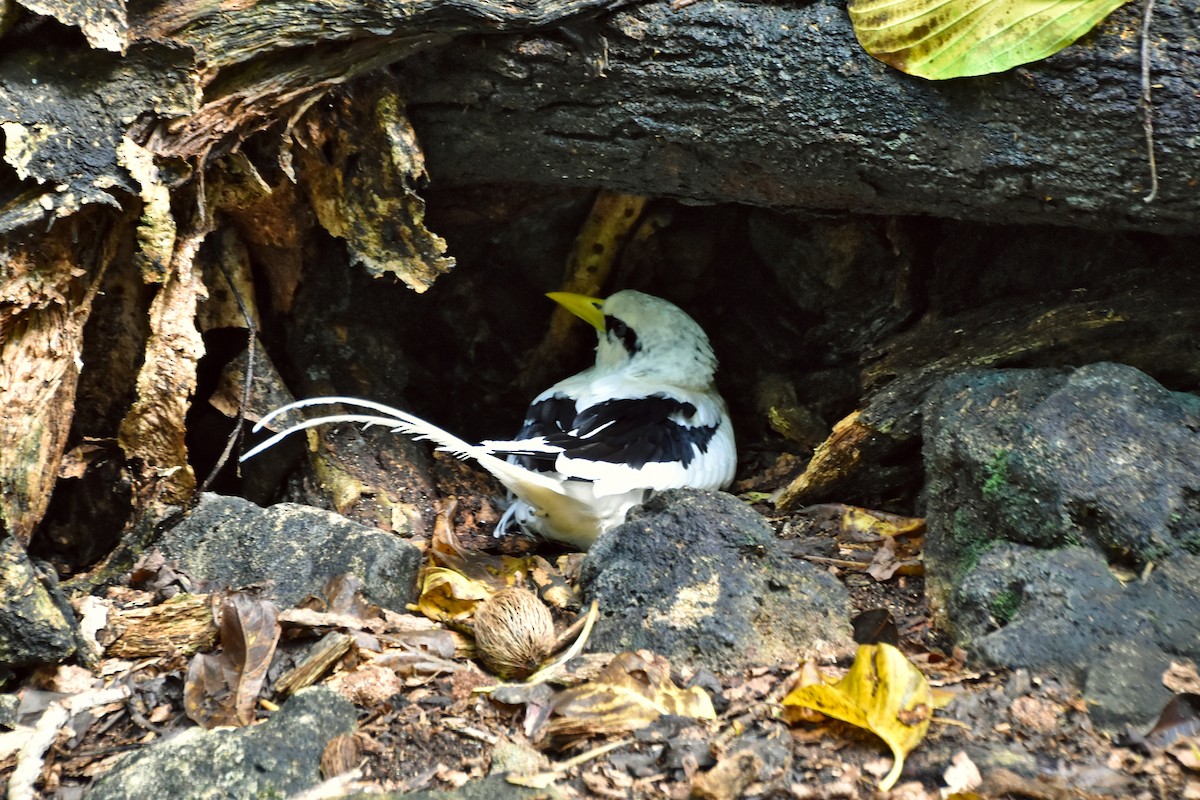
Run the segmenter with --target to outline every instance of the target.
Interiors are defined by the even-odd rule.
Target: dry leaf
[[[1200,772],[1200,737],[1189,737],[1178,739],[1165,750],[1173,757],[1186,769],[1193,772]]]
[[[894,786],[903,768],[904,758],[924,737],[932,714],[933,702],[931,691],[922,673],[912,665],[898,649],[888,644],[859,645],[854,663],[844,678],[836,683],[797,687],[784,700],[783,705],[806,707],[873,732],[887,743],[896,759],[891,770],[880,782],[879,788],[885,792]]]
[[[185,685],[185,708],[189,717],[203,728],[211,728],[223,725],[244,726],[253,722],[255,707],[280,634],[277,610],[273,603],[243,594],[233,594],[222,603],[220,626],[221,654],[198,654],[192,660]]]
[[[1183,661],[1172,661],[1169,667],[1164,673],[1162,679],[1163,685],[1169,690],[1177,694],[1183,693],[1200,694],[1200,677],[1195,663],[1189,660]]]
[[[860,507],[837,504],[842,510],[840,522],[840,529],[846,532],[856,532],[872,536],[891,537],[913,535],[924,533],[927,521],[922,517],[908,517]]]
[[[1166,747],[1180,739],[1188,737],[1200,738],[1200,695],[1189,693],[1180,693],[1173,696],[1164,707],[1155,725],[1146,737],[1148,743],[1156,747]]]
[[[960,751],[952,757],[952,765],[943,773],[943,778],[947,785],[946,793],[953,794],[967,792],[978,788],[982,783],[982,777],[978,768],[964,751]]]
[[[554,739],[623,733],[647,727],[664,714],[685,716],[697,719],[715,719],[716,715],[709,695],[700,687],[681,689],[671,681],[669,664],[661,656],[628,652],[615,657],[594,680],[562,691],[552,701],[553,712],[558,716],[547,725],[547,734]]]
[[[435,621],[456,620],[465,620],[472,616],[477,605],[492,595],[492,588],[481,581],[475,580],[455,570],[443,567],[435,567],[426,570],[423,578],[421,592],[418,602],[418,609],[427,617]]]
[[[799,722],[818,723],[826,719],[825,715],[814,709],[799,705],[789,705],[785,703],[782,716],[786,722],[795,724]],[[800,688],[820,685],[824,683],[817,662],[811,659],[807,659],[800,666],[800,676],[796,688]]]

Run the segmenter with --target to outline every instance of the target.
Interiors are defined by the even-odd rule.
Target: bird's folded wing
[[[672,463],[686,469],[694,459],[706,452],[720,422],[720,415],[700,415],[695,403],[660,394],[637,398],[625,398],[606,400],[590,406],[577,413],[572,430],[559,433],[543,433],[547,445],[560,447],[566,459],[623,465],[636,470],[657,463]],[[705,417],[717,417],[710,422]]]

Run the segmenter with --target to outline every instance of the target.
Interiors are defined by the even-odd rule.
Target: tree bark
[[[1044,61],[998,75],[938,82],[907,76],[872,59],[856,42],[843,3],[825,0],[804,4],[700,2],[676,11],[664,0],[612,13],[580,36],[566,37],[553,31],[469,40],[419,55],[403,64],[410,110],[434,182],[451,185],[519,180],[606,188],[707,203],[738,202],[781,209],[821,208],[885,214],[919,214],[1013,223],[1040,223],[1182,232],[1200,231],[1200,18],[1180,4],[1157,4],[1149,39],[1155,144],[1160,190],[1154,202],[1144,202],[1151,183],[1141,109],[1140,3],[1126,4],[1081,41]]]

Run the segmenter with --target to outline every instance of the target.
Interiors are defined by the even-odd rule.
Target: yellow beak
[[[605,332],[604,314],[602,310],[604,300],[574,293],[564,292],[553,292],[545,295],[553,300],[601,332]]]

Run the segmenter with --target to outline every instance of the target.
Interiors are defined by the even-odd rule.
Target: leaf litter
[[[467,587],[461,597],[425,598],[404,614],[364,602],[357,579],[343,575],[295,608],[278,611],[247,593],[186,595],[174,605],[216,615],[217,643],[191,656],[159,638],[164,651],[129,660],[104,653],[79,696],[117,684],[130,688],[130,699],[73,718],[39,759],[23,761],[42,796],[85,783],[120,754],[169,735],[197,715],[208,724],[255,724],[301,685],[326,684],[356,703],[362,711],[357,733],[331,741],[324,759],[327,777],[341,774],[345,791],[450,788],[503,770],[522,786],[550,786],[582,796],[664,797],[865,797],[929,798],[940,797],[1184,797],[1197,786],[1196,738],[1190,698],[1138,747],[1116,747],[1094,732],[1078,693],[1050,679],[1016,672],[982,673],[966,670],[962,652],[948,647],[930,623],[919,574],[878,579],[866,568],[822,563],[845,580],[859,609],[878,609],[855,620],[859,650],[851,663],[768,665],[721,676],[670,663],[657,653],[586,653],[586,620],[574,588],[579,559],[477,553],[458,546],[448,525],[428,545],[425,586]],[[502,682],[477,661],[471,628],[477,603],[514,586],[545,599],[558,637],[556,654],[531,680]],[[781,535],[831,559],[894,540],[920,559],[921,522],[843,506],[827,505],[775,520]],[[162,594],[114,586],[108,623],[121,637],[99,630],[98,647],[130,637],[130,627],[168,613]],[[188,580],[161,565],[138,576],[162,588],[163,574],[186,585]],[[1190,689],[1195,665],[1180,664],[1164,680]],[[0,771],[16,764],[18,751],[0,749]],[[867,557],[839,559],[869,566]]]

